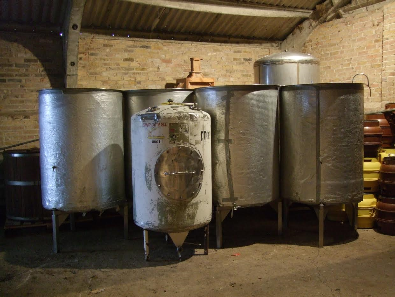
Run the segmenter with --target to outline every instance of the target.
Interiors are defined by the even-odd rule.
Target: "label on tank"
[[[182,143],[189,143],[189,124],[187,123],[169,123],[169,141],[171,144]]]

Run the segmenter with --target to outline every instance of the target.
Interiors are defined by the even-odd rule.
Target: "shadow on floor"
[[[60,229],[60,246],[61,252],[57,254],[52,254],[52,233],[51,229],[42,228],[38,229],[31,228],[27,229],[14,230],[5,236],[3,231],[0,237],[0,242],[4,249],[6,262],[27,267],[52,267],[76,269],[100,269],[111,268],[128,269],[144,267],[172,265],[179,262],[175,246],[171,242],[166,242],[164,233],[150,232],[150,262],[144,261],[143,239],[143,230],[132,223],[130,225],[130,240],[123,240],[123,220],[120,216],[106,219],[102,219],[86,222],[77,223],[75,232],[71,232],[67,224],[62,225]],[[234,212],[233,219],[229,214],[223,223],[223,249],[241,247],[256,244],[269,244],[292,245],[318,247],[318,221],[314,212],[308,208],[301,208],[290,212],[289,226],[282,236],[277,236],[277,214],[269,206],[241,209]],[[345,244],[358,238],[349,223],[332,222],[325,220],[325,245]],[[204,234],[203,227],[190,232],[183,247],[182,260],[186,260],[193,256],[204,255],[203,246]],[[215,250],[216,246],[215,224],[213,219],[210,225],[210,248]]]

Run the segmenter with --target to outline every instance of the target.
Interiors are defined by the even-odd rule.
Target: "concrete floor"
[[[203,230],[196,230],[190,233],[184,246],[183,261],[179,263],[174,245],[165,243],[164,234],[150,232],[151,262],[144,262],[142,230],[131,224],[131,240],[123,240],[122,218],[115,218],[77,224],[77,231],[72,232],[62,224],[60,241],[62,250],[60,254],[52,254],[52,235],[50,230],[33,228],[0,234],[0,296],[206,296],[395,296],[395,236],[383,235],[371,229],[359,230],[358,238],[349,225],[326,221],[325,248],[316,248],[318,237],[318,223],[314,213],[307,209],[291,211],[288,231],[281,237],[276,236],[276,214],[268,207],[237,210],[232,219],[228,217],[224,223],[224,249],[215,250],[215,226],[211,225],[210,250],[206,257],[200,244],[203,239]]]

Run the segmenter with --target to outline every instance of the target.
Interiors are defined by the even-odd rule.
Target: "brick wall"
[[[0,147],[8,146],[38,138],[38,95],[37,91],[44,88],[57,87],[62,87],[63,83],[62,48],[61,39],[56,36],[48,36],[37,34],[14,33],[0,32]],[[30,144],[18,147],[19,148],[37,147],[40,143],[36,142]]]
[[[85,34],[81,34],[79,57],[78,87],[127,89],[164,88],[167,83],[175,83],[176,79],[186,77],[190,69],[189,57],[202,57],[202,73],[207,77],[215,77],[217,85],[253,83],[253,63],[259,58],[279,51],[278,43],[270,43],[263,45],[245,45],[199,43],[172,41],[144,40]],[[365,72],[369,77],[373,95],[369,97],[367,87],[365,94],[365,111],[383,109],[385,102],[395,102],[395,3],[387,3],[358,10],[338,20],[323,24],[314,31],[305,44],[304,51],[311,53],[321,60],[321,82],[349,82],[356,73]],[[38,109],[37,90],[44,88],[59,88],[63,86],[62,45],[60,37],[48,35],[0,32],[0,147],[14,144],[38,138]],[[358,77],[357,82],[366,82],[362,77]],[[38,146],[37,142],[23,147]]]
[[[78,87],[128,89],[164,88],[167,83],[175,83],[176,79],[186,77],[190,70],[190,57],[203,57],[202,66],[203,74],[207,77],[215,77],[217,85],[234,84],[252,84],[254,79],[253,72],[253,65],[254,61],[266,55],[279,51],[278,44],[254,45],[236,45],[181,42],[119,38],[87,34],[81,34],[79,57]],[[45,88],[63,88],[62,40],[57,36],[17,33],[12,34],[4,32],[0,34],[0,148],[38,138],[38,90]],[[39,146],[38,142],[18,147],[25,148]]]
[[[80,39],[79,58],[78,87],[88,87],[95,88],[99,87],[121,89],[145,89],[164,88],[167,83],[175,83],[176,79],[184,78],[190,73],[190,57],[202,57],[201,68],[204,76],[215,78],[216,85],[237,84],[250,84],[254,83],[253,65],[256,60],[266,55],[279,51],[279,45],[274,43],[262,45],[217,44],[133,39],[111,37],[100,35],[82,34]]]
[[[395,2],[394,4],[388,5],[384,7],[384,20],[383,43],[383,61],[382,84],[382,94],[383,108],[385,103],[390,102],[395,102]]]
[[[395,71],[394,63],[395,27],[395,3],[383,5],[377,5],[357,10],[341,19],[332,21],[319,26],[310,36],[304,45],[304,51],[312,54],[321,61],[321,82],[351,82],[354,75],[358,73],[365,73],[369,78],[372,93],[369,97],[369,89],[365,87],[365,111],[381,110],[387,102],[395,100],[390,97],[394,93]],[[367,79],[362,76],[357,76],[354,81],[366,83]]]

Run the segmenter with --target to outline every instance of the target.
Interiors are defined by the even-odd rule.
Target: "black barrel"
[[[46,210],[42,207],[41,190],[40,164],[39,157],[40,159],[39,149],[31,149],[27,150],[10,150],[4,152],[4,181],[5,189],[6,211],[6,215],[8,219],[23,221],[38,221],[48,219],[50,219],[51,212]]]
[[[3,154],[4,153],[0,152],[0,215],[2,215],[4,214],[5,202],[4,185],[4,179]]]

